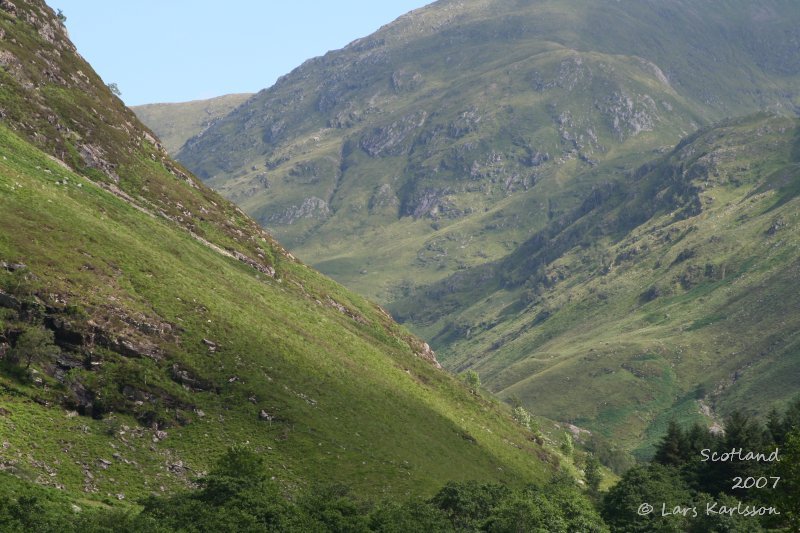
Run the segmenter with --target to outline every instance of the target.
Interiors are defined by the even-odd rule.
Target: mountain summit
[[[575,182],[575,177],[605,161],[630,169],[650,150],[668,150],[684,136],[715,120],[766,109],[792,115],[798,102],[800,15],[792,2],[639,1],[455,0],[437,2],[403,17],[342,49],[308,61],[188,142],[176,157],[212,186],[245,209],[301,257],[353,288],[387,303],[414,283],[435,281],[466,267],[502,257],[550,220],[577,206],[588,184]]]

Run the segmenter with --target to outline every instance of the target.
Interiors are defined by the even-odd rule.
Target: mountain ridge
[[[228,114],[236,107],[253,95],[250,93],[239,93],[219,96],[214,98],[174,103],[154,103],[130,107],[140,120],[151,128],[164,144],[167,151],[174,156],[188,139],[201,133],[217,120]]]
[[[718,10],[710,3],[607,2],[603,4],[474,0],[470,2],[438,2],[407,15],[343,49],[309,60],[185,146],[177,157],[276,234],[300,256],[351,287],[386,303],[410,281],[432,282],[463,268],[501,257],[541,226],[545,213],[573,208],[583,184],[570,183],[571,178],[601,161],[619,157],[619,165],[630,167],[652,150],[667,149],[702,124],[767,107],[792,115],[796,110],[797,41],[792,5],[778,1],[756,8],[747,3]],[[401,254],[388,242],[407,241]]]
[[[476,393],[438,368],[429,347],[394,322],[382,309],[305,266],[234,205],[214,193],[168,156],[160,142],[135,117],[76,52],[56,14],[40,0],[0,2],[0,141],[0,227],[7,228],[0,237],[0,466],[21,479],[63,489],[71,497],[118,506],[152,493],[184,490],[232,445],[245,445],[261,456],[276,484],[289,489],[335,478],[361,494],[430,495],[448,480],[493,479],[519,485],[546,478],[562,460],[494,400]]]

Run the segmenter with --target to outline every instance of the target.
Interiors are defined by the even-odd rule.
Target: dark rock
[[[85,358],[82,356],[67,352],[67,353],[62,352],[60,356],[56,360],[56,365],[64,370],[68,370],[85,367],[87,363]]]
[[[401,209],[401,213],[405,216],[411,216],[417,218],[438,213],[444,206],[445,202],[445,196],[452,192],[448,189],[442,189],[424,188],[426,189],[416,191],[405,201]]]
[[[779,219],[774,220],[770,227],[768,229],[766,233],[770,236],[774,235],[786,225],[785,221],[781,218],[777,218]]]
[[[135,402],[143,402],[148,400],[151,396],[151,395],[130,385],[125,385],[122,390],[122,394],[127,400]]]
[[[190,370],[183,368],[177,363],[171,367],[171,376],[174,381],[190,389],[197,391],[207,391],[214,388],[210,382],[193,374]]]
[[[178,461],[173,463],[167,463],[167,470],[172,473],[178,475],[185,475],[187,468],[182,461]]]
[[[45,326],[54,332],[55,343],[63,347],[79,347],[90,343],[88,337],[82,332],[77,330],[75,325],[57,316],[47,316],[45,319]]]
[[[147,357],[154,359],[159,359],[161,355],[160,349],[147,339],[141,339],[139,340],[120,336],[118,337],[113,337],[107,332],[102,330],[98,330],[95,335],[95,342],[98,344],[126,357],[139,358]]]
[[[660,288],[656,286],[651,286],[639,296],[642,302],[649,302],[661,296],[662,296],[662,292]]]
[[[2,307],[16,310],[18,311],[22,309],[22,302],[15,297],[7,293],[0,291],[0,307]]]
[[[94,415],[96,410],[94,405],[95,395],[93,391],[86,389],[84,385],[77,380],[69,385],[69,390],[72,396],[65,402],[67,406],[73,408],[78,411],[78,413],[84,416]]]
[[[696,249],[683,249],[678,255],[672,264],[674,265],[682,262],[692,258],[696,256]]]
[[[394,156],[401,155],[407,151],[409,147],[405,141],[424,124],[429,114],[425,111],[418,111],[407,115],[389,125],[372,129],[361,138],[359,145],[366,153],[372,157]]]

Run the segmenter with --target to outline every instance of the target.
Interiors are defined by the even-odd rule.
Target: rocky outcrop
[[[303,200],[303,202],[299,205],[292,206],[286,209],[281,213],[267,217],[267,222],[270,224],[289,225],[293,224],[302,219],[325,219],[331,215],[331,211],[326,201],[320,198],[312,196]]]
[[[429,113],[425,111],[418,111],[406,115],[386,126],[376,127],[362,136],[359,145],[366,153],[372,157],[397,156],[407,152],[409,145],[406,141],[420,128],[424,125]]]
[[[171,368],[170,374],[173,380],[185,387],[186,389],[194,391],[203,391],[216,390],[212,382],[199,376],[192,370],[177,363],[174,363]]]
[[[0,290],[0,307],[17,310],[21,310],[22,306],[22,302],[16,297]]]
[[[660,119],[655,101],[648,94],[634,95],[617,91],[610,95],[604,101],[596,103],[596,107],[608,118],[612,130],[620,140],[635,136],[643,132],[653,131]]]
[[[400,203],[398,198],[391,186],[385,183],[377,187],[370,198],[368,205],[369,212],[373,214],[380,211],[388,209],[394,209],[396,210]]]
[[[17,10],[15,4],[8,0],[0,0],[0,8],[13,18],[17,18]]]
[[[103,151],[100,147],[89,144],[82,144],[79,148],[79,153],[87,167],[100,171],[112,179],[115,183],[119,183],[120,178],[116,173],[116,166],[107,160]]]
[[[415,192],[405,203],[402,208],[401,212],[403,216],[411,216],[415,218],[420,218],[427,215],[432,216],[438,215],[441,211],[447,211],[449,204],[446,197],[453,192],[449,189],[426,188]]]

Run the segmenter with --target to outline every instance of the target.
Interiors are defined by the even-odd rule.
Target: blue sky
[[[254,92],[272,85],[278,77],[290,71],[307,59],[344,46],[355,39],[369,34],[407,12],[428,4],[432,0],[213,0],[47,0],[48,5],[65,13],[70,36],[80,52],[107,83],[117,83],[127,105],[160,102],[175,102],[206,98],[234,92]]]

